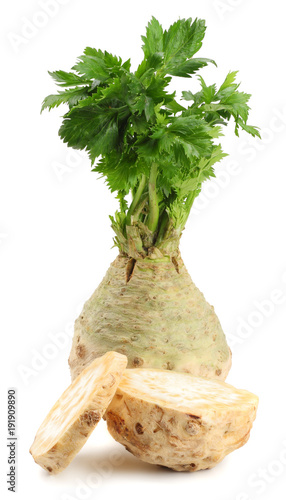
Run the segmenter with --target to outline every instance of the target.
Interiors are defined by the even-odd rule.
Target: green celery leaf
[[[51,77],[56,81],[58,85],[63,86],[77,86],[82,85],[91,84],[92,80],[87,78],[85,78],[74,73],[62,71],[60,70],[61,71],[48,72]]]
[[[70,112],[66,114],[59,132],[60,137],[71,147],[78,149],[86,149],[89,153],[92,163],[94,162],[95,158],[101,154],[109,153],[117,146],[118,138],[118,133],[117,112],[113,109],[103,109],[95,105],[81,108],[73,108]]]
[[[57,107],[61,104],[68,103],[70,107],[77,105],[80,100],[84,99],[88,96],[89,88],[87,87],[82,87],[78,88],[72,89],[67,89],[58,93],[59,94],[51,95],[47,96],[42,103],[41,112],[47,108],[50,110],[53,108]]]
[[[230,107],[231,107],[232,111],[231,111],[233,115],[240,115],[242,119],[246,122],[248,117],[249,110],[249,106],[247,104],[251,96],[250,94],[247,94],[243,92],[236,92],[235,90],[235,92],[226,98],[220,101],[224,104]]]
[[[176,93],[168,87],[174,77],[188,78],[209,64],[216,64],[212,59],[194,57],[201,47],[205,32],[205,20],[180,19],[164,31],[158,20],[152,17],[142,38],[144,58],[135,72],[131,72],[131,64],[129,59],[123,63],[121,58],[87,46],[69,73],[61,70],[49,73],[58,85],[63,88],[55,95],[47,96],[43,101],[42,110],[56,107],[63,103],[68,104],[69,110],[65,115],[58,134],[68,146],[86,151],[91,159],[93,170],[103,177],[111,191],[117,193],[120,209],[111,220],[116,236],[114,242],[122,251],[128,254],[133,243],[136,253],[157,244],[167,249],[164,239],[167,233],[168,245],[174,240],[170,247],[175,249],[195,198],[199,193],[204,181],[215,176],[214,165],[226,156],[218,142],[224,125],[234,118],[236,136],[241,129],[254,136],[260,137],[258,128],[247,124],[250,94],[240,92],[239,85],[236,81],[237,72],[229,72],[219,88],[214,84],[208,85],[200,75],[200,90],[196,92],[191,89],[182,93],[183,106],[176,98]],[[128,202],[130,194],[133,198],[133,205]],[[157,215],[159,221],[156,230],[155,225]]]
[[[144,52],[145,58],[147,60],[154,56],[157,53],[163,53],[163,31],[162,27],[155,17],[152,17],[151,21],[148,24],[146,30],[146,36],[141,37],[144,43],[142,47]],[[150,63],[149,66],[153,67]]]
[[[84,50],[84,54],[78,58],[78,62],[74,65],[72,69],[84,76],[90,79],[94,79],[98,80],[103,83],[109,78],[119,73],[119,69],[121,68],[122,60],[105,51],[105,52],[88,47]]]
[[[163,47],[164,55],[164,63],[161,71],[167,74],[172,74],[171,72],[176,70],[177,67],[185,63],[187,59],[189,59],[201,48],[206,28],[204,20],[196,19],[192,22],[191,18],[187,19],[183,19],[179,20],[170,26],[169,30],[164,32],[164,43]]]
[[[168,69],[168,73],[173,76],[185,77],[189,77],[201,68],[207,66],[208,63],[212,63],[212,64],[216,65],[215,61],[205,58],[194,58],[187,60],[181,64],[176,66],[172,69]]]
[[[176,113],[187,110],[186,109],[186,108],[181,105],[174,99],[165,104],[167,105],[164,106],[169,110],[176,114]]]
[[[225,104],[209,103],[210,104],[205,104],[200,108],[204,111],[209,112],[228,111],[232,111],[232,107]]]
[[[169,100],[173,100],[175,96],[175,92],[171,93],[173,94],[168,94],[168,93],[165,89],[170,82],[172,78],[162,78],[155,76],[157,77],[154,76],[151,81],[149,85],[146,88],[146,95],[147,95],[153,99],[155,103],[163,102]]]
[[[182,91],[182,98],[187,101],[194,101],[195,99],[195,94],[194,94],[190,91]]]
[[[112,192],[119,191],[124,187],[125,192],[128,191],[136,186],[138,179],[145,171],[145,166],[138,158],[134,151],[129,151],[124,153],[113,151],[110,153],[102,157],[97,163],[93,170],[94,171],[106,177],[107,184]]]
[[[182,94],[182,98],[187,101],[194,101],[194,106],[198,106],[200,104],[204,101],[203,92],[204,91],[198,91],[198,92],[194,94],[190,91],[183,91]]]
[[[218,145],[214,146],[211,154],[210,158],[203,158],[199,161],[198,166],[201,171],[208,169],[216,163],[220,161],[225,157],[229,155],[225,153],[222,150],[221,144]]]
[[[199,79],[201,83],[202,91],[202,96],[206,104],[210,104],[213,100],[215,96],[216,92],[216,86],[215,84],[208,86],[206,84],[204,80],[200,75],[199,78]]]
[[[261,134],[260,136],[259,128],[254,126],[249,126],[251,125],[245,124],[239,117],[236,121],[236,125],[235,132],[238,137],[238,126],[239,126],[244,130],[250,134],[254,137],[256,136],[260,138],[261,140]]]
[[[235,79],[238,73],[238,71],[232,71],[234,72],[229,72],[223,83],[220,87],[219,90],[219,92],[221,92],[225,89],[230,87],[235,81]],[[237,87],[237,84],[235,84],[235,87]]]
[[[146,96],[145,99],[145,103],[144,110],[147,122],[148,121],[149,121],[155,116],[154,103],[153,99],[150,97]]]
[[[180,116],[172,119],[172,123],[170,125],[167,129],[168,133],[175,134],[178,138],[182,144],[188,155],[192,156],[209,155],[211,146],[211,139],[209,133],[211,129],[207,124],[202,121],[196,119],[191,116],[185,117]]]

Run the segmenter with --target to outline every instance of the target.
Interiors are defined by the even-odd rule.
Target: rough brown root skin
[[[126,370],[115,395],[108,408],[105,415],[110,434],[130,452],[138,458],[146,462],[167,467],[177,471],[193,471],[212,468],[228,454],[244,445],[248,440],[257,409],[258,399],[254,394],[236,389],[222,382],[196,378],[189,375],[172,373],[162,373],[158,370],[142,370]],[[163,377],[167,377],[165,384],[160,382]],[[131,384],[133,374],[138,378]],[[180,380],[180,376],[188,380]],[[143,384],[139,383],[142,378]]]
[[[128,367],[158,368],[190,373],[194,375],[225,380],[231,365],[231,354],[219,321],[212,306],[208,304],[203,295],[193,283],[179,254],[176,259],[159,261],[148,259],[139,259],[134,262],[127,257],[118,256],[111,265],[101,283],[89,300],[85,304],[83,310],[76,322],[72,348],[69,359],[72,380],[94,359],[111,350],[124,354],[128,357]]]

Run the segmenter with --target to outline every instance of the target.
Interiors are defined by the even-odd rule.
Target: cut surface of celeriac
[[[38,430],[30,451],[35,461],[49,472],[55,474],[64,469],[72,460],[82,447],[105,412],[114,395],[127,364],[127,357],[116,352],[108,352],[103,356],[94,360],[72,383],[64,392],[52,408]]]
[[[116,393],[107,410],[106,417],[108,428],[111,435],[137,457],[147,462],[164,466],[181,471],[205,469],[213,467],[229,453],[246,443],[256,414],[258,397],[247,391],[237,389],[223,382],[163,370],[141,369],[126,369],[121,380]]]

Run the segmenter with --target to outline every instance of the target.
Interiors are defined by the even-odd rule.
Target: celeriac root
[[[195,375],[225,380],[231,365],[231,354],[219,321],[212,306],[208,304],[203,295],[193,283],[180,257],[166,262],[157,262],[146,259],[133,260],[119,255],[111,265],[100,285],[89,300],[85,304],[82,312],[76,321],[72,348],[69,359],[72,380],[95,358],[110,350],[114,350],[128,356],[128,367],[157,368],[191,373]]]
[[[108,352],[101,358],[94,360],[74,381],[64,392],[45,418],[38,431],[30,450],[35,462],[54,475],[66,468],[85,443],[101,418],[115,393],[121,377],[127,364],[127,359],[124,355],[113,352]]]
[[[159,370],[131,369],[125,371],[116,393],[106,412],[108,429],[112,436],[138,458],[147,462],[168,467],[177,471],[192,471],[214,467],[218,463],[228,454],[246,443],[255,417],[259,398],[250,392],[236,389],[230,385],[220,381],[194,377],[190,375]]]

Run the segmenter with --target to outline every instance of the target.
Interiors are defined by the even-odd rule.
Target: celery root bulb
[[[94,359],[112,350],[124,354],[128,357],[128,368],[140,367],[172,370],[190,373],[194,375],[225,380],[231,365],[231,354],[219,321],[212,306],[208,304],[203,295],[193,283],[181,258],[160,262],[144,259],[135,260],[119,255],[111,265],[101,283],[91,297],[85,304],[82,312],[76,321],[72,348],[69,359],[72,380]]]
[[[116,393],[105,413],[109,433],[130,452],[142,460],[152,464],[165,466],[177,471],[193,471],[212,468],[228,454],[244,445],[248,441],[258,404],[258,397],[248,391],[237,389],[224,382],[197,377],[187,374],[168,372],[163,370],[131,369],[124,372]]]

